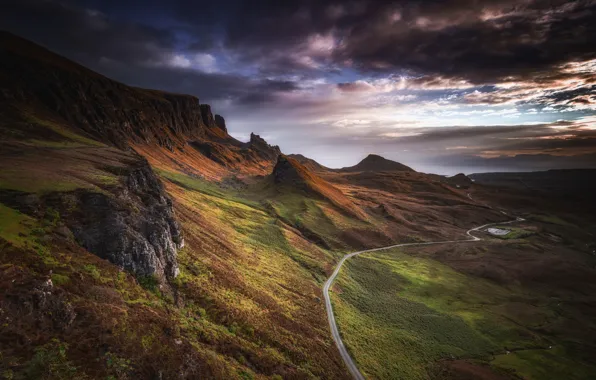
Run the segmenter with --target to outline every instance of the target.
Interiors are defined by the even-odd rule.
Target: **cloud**
[[[171,1],[111,0],[6,0],[0,18],[0,26],[28,38],[108,76],[131,85],[197,95],[204,102],[212,102],[218,113],[225,113],[229,128],[240,136],[253,131],[275,137],[284,150],[322,155],[328,165],[343,166],[360,150],[388,155],[414,166],[437,167],[444,162],[464,162],[463,157],[526,155],[584,155],[592,149],[596,109],[596,24],[592,21],[596,1],[484,0],[405,1],[359,0],[280,1],[268,0]]]
[[[42,1],[30,0],[8,1],[3,4],[3,11],[0,15],[0,26],[46,46],[107,76],[131,85],[196,95],[203,101],[233,101],[240,105],[245,104],[255,105],[270,102],[281,92],[292,92],[298,85],[290,81],[243,75],[236,73],[220,73],[216,56],[208,52],[182,51],[178,48],[186,38],[180,38],[173,30],[127,21],[117,21],[102,12],[63,2],[51,0]],[[185,44],[191,47],[195,40]]]

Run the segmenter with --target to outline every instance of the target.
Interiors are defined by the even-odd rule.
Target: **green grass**
[[[104,186],[113,186],[118,185],[120,179],[116,176],[99,170],[95,172],[84,169],[79,170],[82,176],[78,177],[74,177],[67,174],[60,176],[55,172],[53,176],[43,177],[22,170],[4,169],[0,171],[0,189],[13,190],[30,193],[43,194],[53,192],[67,192],[79,189],[88,189],[101,192]]]
[[[147,290],[157,295],[161,294],[160,293],[159,288],[159,282],[157,278],[154,276],[150,275],[148,276],[141,276],[137,277],[137,280],[142,287]]]
[[[545,223],[559,225],[561,226],[574,227],[575,225],[566,221],[559,217],[554,215],[548,214],[533,214],[528,217],[528,219],[534,220]]]
[[[258,203],[244,198],[234,191],[223,189],[215,184],[202,179],[193,177],[179,173],[158,169],[156,167],[155,172],[162,177],[187,189],[222,199],[228,201],[240,203],[253,208],[262,209],[262,206]]]
[[[433,260],[409,256],[396,250],[352,258],[341,271],[336,288],[332,295],[337,321],[345,343],[363,372],[374,378],[427,379],[439,360],[457,358],[472,358],[488,361],[491,356],[512,348],[548,347],[548,341],[519,325],[499,307],[524,294],[514,288],[503,288],[483,279],[467,276]]]
[[[95,265],[91,264],[88,264],[83,267],[83,268],[90,276],[97,280],[98,280],[101,278],[101,274]]]
[[[492,360],[491,365],[505,371],[512,372],[525,379],[530,380],[551,380],[568,379],[575,380],[592,379],[596,378],[596,372],[573,360],[568,358],[569,354],[562,347],[554,347],[551,349],[529,350],[514,352],[508,354],[498,355]]]
[[[30,235],[32,227],[38,223],[32,218],[0,203],[0,236],[16,246],[23,247],[32,242]]]
[[[69,180],[63,179],[58,179],[50,177],[40,177],[34,176],[19,170],[3,169],[5,170],[0,170],[0,189],[14,190],[32,193],[63,192],[72,191],[81,188],[88,188],[92,186],[80,180],[76,179]]]
[[[58,142],[37,140],[29,140],[29,143],[33,145],[56,148],[66,148],[86,146],[105,147],[105,144],[83,136],[78,134],[63,126],[53,121],[39,118],[31,113],[24,112],[23,115],[27,121],[49,129],[67,139],[67,141],[62,141]]]
[[[516,227],[506,226],[496,226],[495,228],[510,231],[505,235],[490,235],[494,237],[505,240],[522,239],[531,236],[535,234],[535,232]]]
[[[55,273],[54,273],[51,275],[52,283],[55,285],[59,286],[67,284],[70,280],[70,279],[67,275],[63,275]]]
[[[49,379],[64,380],[76,378],[79,379],[87,379],[88,377],[75,366],[67,357],[68,345],[56,339],[52,339],[49,343],[37,348],[33,357],[29,362],[25,370],[26,377],[32,379]]]

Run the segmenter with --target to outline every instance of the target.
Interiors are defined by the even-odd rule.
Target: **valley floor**
[[[516,225],[515,230],[527,232],[512,239],[502,240],[480,233],[486,241],[422,247],[407,247],[363,254],[347,261],[333,289],[332,299],[338,325],[345,344],[365,377],[383,379],[506,379],[513,378],[536,379],[590,379],[596,377],[596,367],[590,358],[594,352],[593,339],[596,334],[592,310],[593,297],[586,289],[594,289],[594,266],[589,264],[576,279],[561,275],[576,261],[592,262],[592,258],[582,252],[553,244],[549,231],[558,226],[541,224],[537,219]],[[587,288],[578,294],[571,290]]]

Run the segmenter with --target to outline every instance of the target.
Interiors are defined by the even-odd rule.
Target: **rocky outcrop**
[[[323,199],[329,201],[336,206],[343,212],[359,218],[365,218],[363,212],[347,197],[337,188],[315,173],[310,170],[293,158],[281,154],[279,155],[271,176],[275,185],[281,187],[285,187],[286,191],[291,191],[298,190],[308,194],[312,197]]]
[[[455,186],[459,188],[467,188],[471,186],[473,182],[472,181],[469,177],[462,173],[458,174],[454,176],[446,178],[447,183],[453,186]]]
[[[284,155],[279,155],[278,159],[272,174],[274,183],[279,184],[287,184],[297,188],[306,188],[310,176],[307,170],[295,160]]]
[[[215,125],[220,129],[227,133],[227,129],[226,125],[225,120],[221,115],[217,115],[216,113],[215,118]]]
[[[200,107],[201,117],[204,124],[208,127],[216,127],[215,119],[211,110],[211,106],[207,104],[201,104]]]
[[[29,323],[36,326],[42,331],[64,331],[70,328],[77,315],[73,306],[69,301],[64,291],[55,287],[49,277],[45,278],[26,278],[23,273],[17,273],[21,270],[8,266],[8,270],[1,274],[8,278],[13,277],[9,284],[5,282],[3,297],[0,298],[0,314],[7,323],[10,319],[8,315],[17,316],[13,322],[18,324]]]
[[[181,228],[175,218],[172,202],[161,183],[144,159],[140,159],[126,168],[119,168],[120,183],[101,192],[84,189],[68,192],[56,192],[43,195],[31,194],[15,191],[0,191],[0,201],[22,212],[41,219],[49,208],[56,210],[60,216],[60,223],[53,232],[63,238],[74,237],[77,243],[90,252],[113,263],[138,276],[154,276],[163,281],[176,277],[179,271],[176,256],[177,252],[184,244]]]
[[[167,196],[163,187],[147,163],[143,163],[132,169],[124,178],[123,185],[112,191],[112,195],[94,192],[78,192],[74,198],[76,212],[65,215],[67,223],[79,244],[91,252],[139,276],[155,276],[161,279],[174,278],[179,272],[176,256],[177,249],[181,248],[184,244],[180,227],[174,217],[171,199]],[[73,199],[62,195],[62,202],[70,203],[72,208]]]
[[[275,145],[276,146],[270,145],[262,138],[258,135],[251,133],[250,140],[248,144],[248,148],[253,150],[259,152],[262,157],[267,159],[276,160],[281,153],[279,146]]]

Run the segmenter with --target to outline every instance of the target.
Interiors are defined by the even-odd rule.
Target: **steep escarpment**
[[[204,156],[232,172],[242,173],[243,172],[249,172],[259,175],[263,175],[271,171],[273,166],[281,152],[278,146],[272,146],[259,136],[251,133],[251,137],[249,142],[243,143],[233,139],[223,140],[198,140],[190,142],[190,146],[198,151]],[[218,117],[219,123],[223,123],[225,129],[225,122],[222,117]]]
[[[185,146],[185,140],[203,138],[211,134],[224,137],[228,134],[217,125],[208,105],[200,105],[197,97],[129,87],[98,74],[30,42],[5,32],[0,34],[0,85],[2,89],[0,96],[3,106],[9,105],[27,113],[46,113],[64,121],[71,129],[101,142],[123,148],[132,143],[154,144],[171,150]]]
[[[214,115],[209,104],[199,104],[199,99],[193,96],[131,87],[105,77],[28,41],[5,32],[0,34],[0,115],[0,138],[11,140],[30,141],[49,140],[56,144],[74,144],[86,139],[123,149],[133,149],[148,158],[152,165],[171,168],[212,179],[220,179],[238,174],[255,175],[265,175],[271,172],[280,148],[271,146],[255,134],[249,143],[243,143],[229,136],[225,119],[220,115]]]
[[[272,160],[276,160],[281,153],[280,148],[276,146],[268,144],[262,137],[256,134],[251,133],[249,142],[244,146],[248,149],[252,150],[257,153],[262,157],[266,159]]]

